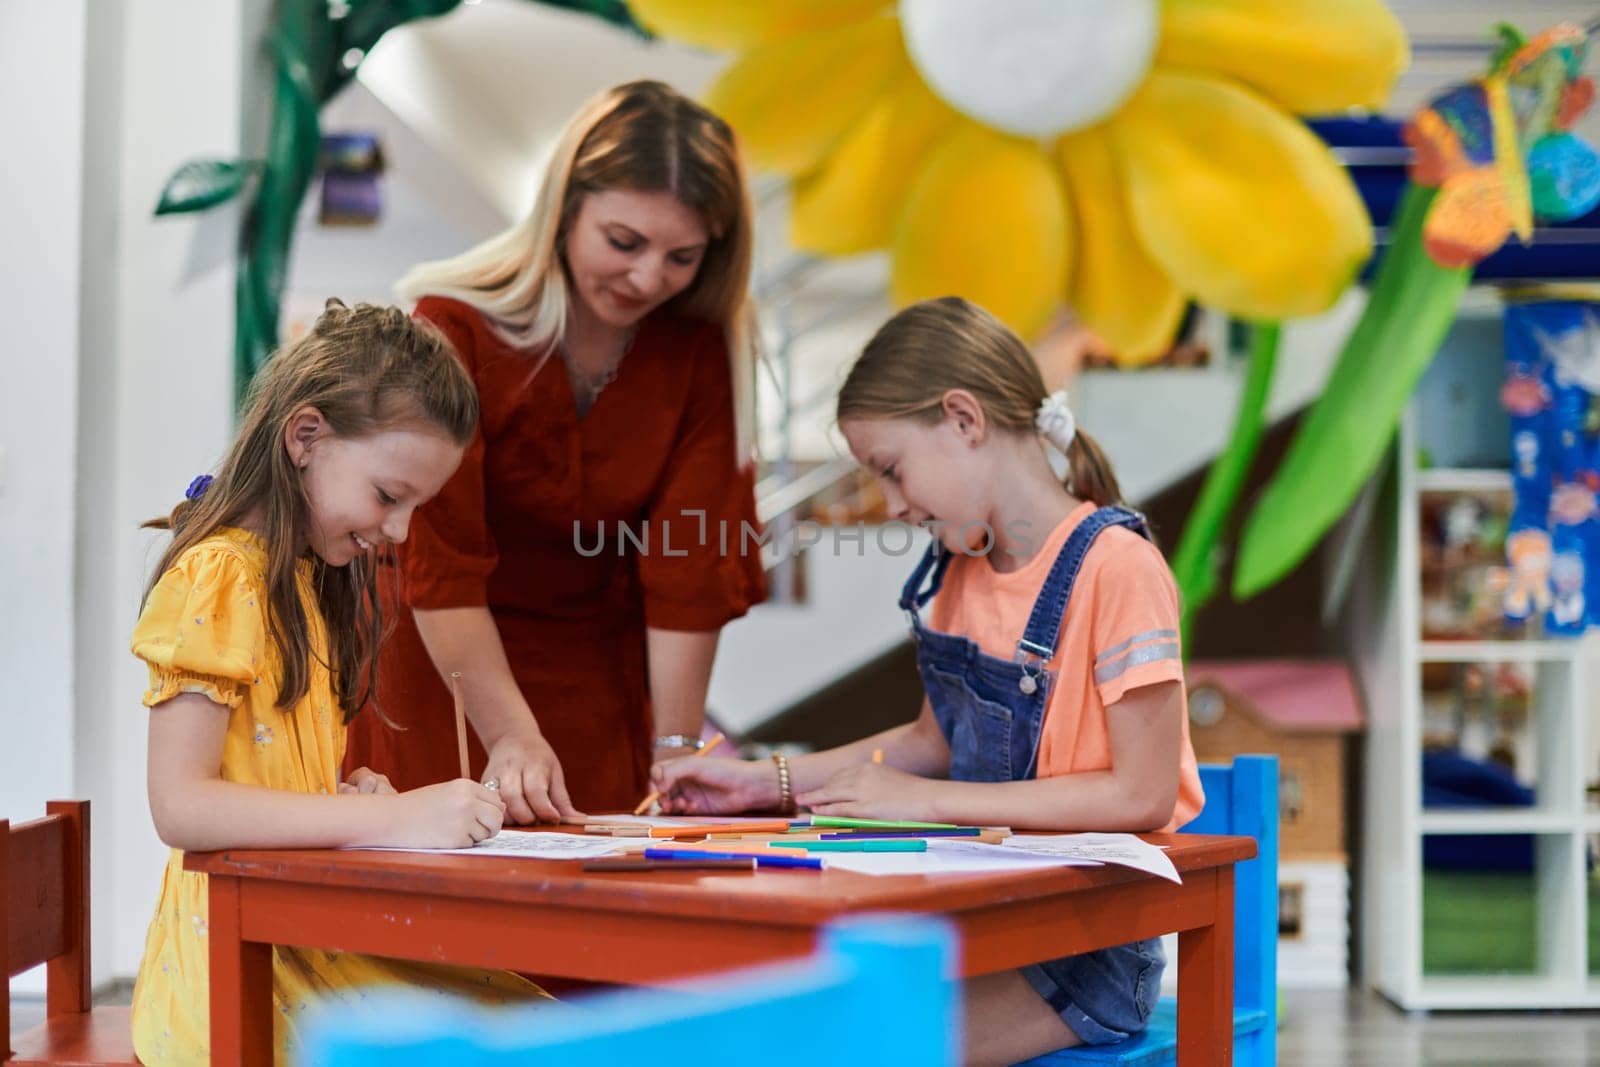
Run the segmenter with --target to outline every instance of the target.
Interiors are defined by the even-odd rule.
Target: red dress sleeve
[[[498,552],[487,522],[484,473],[484,441],[481,418],[457,470],[435,498],[417,510],[413,517],[408,538],[398,554],[403,577],[403,597],[407,606],[424,610],[487,605],[487,579],[498,563]],[[447,337],[476,383],[482,358],[481,346],[488,342],[487,325],[475,311],[458,302],[436,297],[423,297],[413,314],[439,328]]]
[[[680,631],[712,631],[745,614],[749,607],[765,599],[767,591],[754,494],[754,463],[740,464],[736,454],[731,372],[723,330],[709,325],[695,334],[690,390],[681,423],[649,510],[649,524],[658,539],[653,552],[638,557],[647,626]]]

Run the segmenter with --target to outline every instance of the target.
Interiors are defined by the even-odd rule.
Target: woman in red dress
[[[416,268],[399,291],[450,338],[478,386],[483,418],[459,470],[436,499],[417,510],[408,542],[395,547],[399,578],[386,606],[396,626],[380,655],[379,716],[358,716],[350,732],[347,765],[383,767],[400,791],[459,775],[452,694],[446,682],[457,671],[469,721],[473,775],[496,782],[516,823],[631,807],[647,792],[651,763],[690,752],[696,744],[720,628],[765,597],[754,506],[749,419],[753,383],[748,302],[752,216],[733,134],[719,118],[659,82],[634,82],[600,94],[570,120],[528,220],[457,259]]]

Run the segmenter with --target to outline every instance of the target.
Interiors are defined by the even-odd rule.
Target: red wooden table
[[[993,874],[877,877],[840,871],[589,873],[578,862],[375,851],[229,851],[186,855],[184,868],[209,875],[210,1015],[212,1063],[266,1065],[272,1062],[271,945],[284,944],[628,984],[654,983],[810,954],[820,926],[842,915],[893,910],[937,914],[960,930],[962,975],[977,975],[1178,931],[1178,1061],[1187,1067],[1231,1062],[1233,979],[1233,864],[1255,856],[1255,842],[1247,837],[1153,834],[1184,878],[1182,886],[1120,867],[1058,868]]]

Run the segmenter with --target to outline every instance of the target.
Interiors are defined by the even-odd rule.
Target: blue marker
[[[822,859],[782,855],[771,856],[747,853],[708,852],[657,848],[645,848],[643,857],[650,860],[697,859],[754,859],[758,868],[784,868],[821,870],[825,867]]]

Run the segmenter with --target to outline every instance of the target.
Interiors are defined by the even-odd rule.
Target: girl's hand
[[[883,764],[864,763],[841,770],[819,787],[797,796],[797,803],[818,815],[895,820],[932,821],[931,780],[904,772]]]
[[[698,750],[688,746],[678,747],[658,747],[652,749],[652,766],[651,777],[654,782],[656,770],[666,764],[687,756],[695,755]]]
[[[511,823],[559,822],[563,816],[581,816],[569,798],[558,757],[530,719],[525,726],[519,726],[500,738],[489,751],[485,780],[494,779],[498,784],[498,791],[504,799],[507,814]]]
[[[378,844],[404,847],[427,848],[467,848],[500,832],[506,808],[496,792],[468,779],[456,779],[399,794],[394,801],[394,815],[391,829]]]
[[[756,810],[773,810],[779,803],[779,786],[776,766],[769,760],[750,761],[728,758],[696,757],[678,759],[659,764],[652,770],[652,783],[661,793],[660,803],[663,811],[672,814],[728,814]]]
[[[340,783],[337,791],[341,794],[396,794],[395,790],[387,777],[364,766],[355,769],[348,776],[345,781]]]

